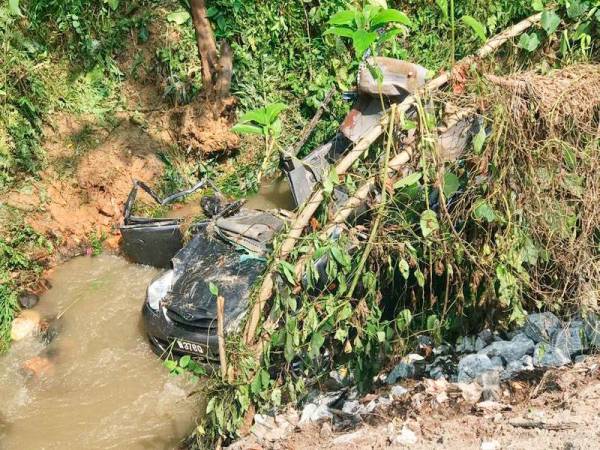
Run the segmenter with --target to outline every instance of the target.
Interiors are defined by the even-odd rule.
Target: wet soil
[[[1,450],[34,449],[173,449],[193,429],[198,411],[198,397],[188,397],[192,387],[181,377],[172,377],[150,350],[141,326],[140,311],[148,284],[158,272],[154,269],[130,264],[116,256],[102,255],[97,257],[78,257],[56,268],[49,277],[53,287],[44,295],[34,310],[49,320],[50,326],[59,328],[56,337],[48,346],[33,337],[13,344],[8,353],[0,357],[0,444]],[[52,321],[58,314],[60,319]]]

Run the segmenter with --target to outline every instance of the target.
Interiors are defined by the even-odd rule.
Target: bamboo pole
[[[227,380],[227,363],[225,346],[224,327],[224,303],[225,301],[224,297],[219,295],[217,298],[217,329],[218,343],[221,374],[223,380]]]
[[[279,261],[286,260],[298,241],[302,233],[324,198],[324,189],[318,189],[304,205],[294,221],[274,260],[275,264]],[[458,62],[456,66],[474,63],[488,56],[509,40],[519,35],[541,20],[541,13],[537,13],[507,29],[490,39],[472,56],[467,57]],[[249,344],[253,343],[261,314],[266,303],[271,297],[274,284],[273,270],[264,279],[257,298],[252,309],[245,331],[245,342]],[[368,147],[378,139],[387,123],[388,119],[386,115],[380,124],[369,130],[354,148],[335,166],[338,174],[344,174]],[[416,104],[418,98],[447,84],[451,76],[451,71],[444,73],[427,83],[414,94],[407,97],[397,107],[399,116],[403,115]],[[371,179],[366,183],[373,185],[359,188],[360,193],[366,197],[374,186],[375,180]],[[401,154],[397,156],[404,158],[409,155]]]

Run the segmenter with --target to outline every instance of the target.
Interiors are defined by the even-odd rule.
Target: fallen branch
[[[273,269],[275,268],[280,261],[285,261],[295,246],[305,228],[325,197],[323,189],[318,189],[304,205],[291,226],[288,234],[275,255]],[[505,30],[492,38],[472,56],[465,58],[457,63],[457,66],[475,63],[480,59],[487,57],[507,41],[519,35],[532,26],[540,21],[542,13],[538,13]],[[271,298],[274,284],[273,270],[264,279],[253,307],[245,331],[245,342],[249,344],[253,343],[261,314],[267,301]],[[387,123],[388,119],[385,115],[381,123],[372,128],[338,164],[335,169],[338,175],[344,174],[360,156],[373,143],[378,139]],[[449,82],[452,72],[446,72],[427,83],[414,94],[407,97],[397,106],[399,117],[409,111],[417,102],[418,98],[432,91],[439,89]],[[371,190],[368,186],[360,186],[359,191],[366,197]],[[374,178],[367,183],[375,183]]]

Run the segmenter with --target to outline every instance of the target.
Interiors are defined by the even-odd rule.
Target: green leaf
[[[191,17],[188,11],[177,11],[171,13],[166,16],[167,21],[179,25],[181,25],[187,22],[190,18]]]
[[[280,261],[280,273],[282,273],[285,277],[289,284],[294,285],[296,284],[295,279],[294,270],[294,266],[288,262],[286,261]]]
[[[264,128],[253,125],[245,124],[237,124],[231,128],[231,131],[240,134],[258,134],[262,135],[263,133],[263,129]]]
[[[219,295],[219,290],[217,286],[212,282],[209,282],[209,289],[212,295],[216,297],[217,296]]]
[[[399,265],[399,269],[401,274],[405,280],[408,280],[410,273],[410,268],[408,263],[404,258],[400,260]]]
[[[363,30],[359,30],[354,32],[352,36],[353,44],[357,57],[362,57],[366,50],[374,43],[378,36],[377,32],[370,32]]]
[[[450,172],[445,172],[444,177],[444,184],[443,188],[444,196],[446,199],[450,198],[453,194],[457,192],[460,187],[460,181],[458,177],[454,173]]]
[[[439,229],[439,225],[435,211],[430,210],[426,210],[421,213],[420,220],[420,224],[423,236],[427,237]]]
[[[541,0],[532,0],[531,5],[533,10],[538,12],[543,11],[544,7],[543,1]]]
[[[412,27],[412,22],[405,13],[395,9],[384,9],[375,15],[371,21],[371,25],[372,29],[376,28],[380,25],[384,25],[390,23],[399,23],[408,27]]]
[[[462,16],[462,21],[469,26],[482,41],[487,40],[487,36],[485,26],[473,17],[469,15]]]
[[[419,268],[415,272],[415,277],[417,281],[417,284],[422,288],[424,287],[425,283],[425,279],[424,275]]]
[[[401,179],[394,184],[394,189],[399,189],[416,184],[422,177],[422,173],[420,172],[414,172]]]
[[[565,164],[569,170],[573,170],[576,166],[577,161],[576,158],[575,154],[572,149],[568,147],[564,147],[563,150],[563,159],[565,163]]]
[[[397,326],[399,330],[400,331],[404,331],[408,329],[412,321],[412,314],[410,310],[406,309],[403,309],[399,314],[396,320]]]
[[[473,144],[474,152],[479,155],[482,151],[483,150],[483,146],[487,137],[484,127],[482,126],[479,130],[477,134],[473,137]]]
[[[448,0],[436,0],[436,3],[438,7],[442,13],[444,19],[446,22],[449,18],[448,5]]]
[[[479,220],[485,219],[487,222],[491,223],[496,220],[496,215],[493,209],[487,202],[483,200],[479,200],[475,205],[473,213],[475,218]]]
[[[329,25],[349,25],[354,22],[355,14],[355,10],[342,10],[333,15],[329,20]]]
[[[386,335],[384,331],[378,331],[377,334],[377,339],[379,343],[383,343],[385,341]]]
[[[333,34],[341,37],[352,38],[354,31],[352,29],[344,27],[330,27],[330,28],[326,30],[323,34],[325,35],[329,34]]]
[[[273,123],[280,113],[287,108],[287,105],[283,103],[272,103],[274,104],[270,104],[265,107],[266,116],[267,116],[268,123]]]
[[[167,359],[167,360],[164,361],[163,364],[169,371],[173,371],[177,366],[177,365],[176,361]]]
[[[587,2],[582,0],[570,0],[567,5],[567,14],[569,18],[574,19],[579,17],[585,14],[588,10],[589,6]]]
[[[281,396],[282,398],[281,390],[278,388],[274,388],[271,393],[271,400],[272,404],[276,407],[279,407],[281,404]]]
[[[530,33],[523,33],[520,38],[517,46],[529,52],[532,52],[538,48],[540,44],[539,36],[534,32]]]
[[[546,32],[549,35],[553,34],[557,29],[561,21],[560,17],[556,14],[554,10],[547,10],[542,13],[541,20],[541,24],[543,28]]]
[[[254,378],[250,386],[250,391],[251,389],[252,394],[257,395],[262,392],[262,388],[261,375],[259,372]],[[207,413],[209,412],[208,410]]]
[[[113,11],[114,11],[118,8],[120,0],[106,0],[106,2]]]
[[[10,14],[18,16],[22,16],[22,15],[19,4],[19,0],[9,0],[8,2],[9,10]]]
[[[386,32],[382,35],[381,35],[379,39],[379,43],[383,43],[389,41],[393,39],[399,34],[403,33],[405,31],[399,28],[395,28]]]
[[[258,109],[246,112],[239,119],[239,123],[255,122],[261,125],[269,125],[268,115],[266,109],[267,108],[258,108]]]
[[[320,352],[320,350],[325,340],[323,336],[320,332],[316,332],[312,334],[310,345],[309,355],[311,359],[315,359],[319,356]]]
[[[189,365],[191,360],[191,356],[189,355],[185,355],[181,357],[179,361],[179,365],[181,368],[185,368]]]

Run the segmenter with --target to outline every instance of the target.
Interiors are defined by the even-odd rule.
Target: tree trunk
[[[212,91],[215,83],[215,77],[218,73],[218,60],[216,43],[211,25],[207,17],[206,5],[204,0],[190,0],[191,13],[196,34],[197,44],[199,55],[202,65],[202,78],[204,89],[210,92]]]

